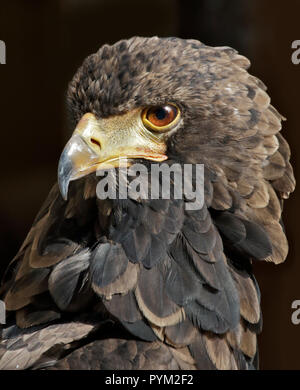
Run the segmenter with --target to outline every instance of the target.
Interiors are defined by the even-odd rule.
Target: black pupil
[[[168,113],[168,111],[163,107],[159,108],[157,108],[155,112],[155,116],[156,116],[158,120],[164,120],[166,117]]]

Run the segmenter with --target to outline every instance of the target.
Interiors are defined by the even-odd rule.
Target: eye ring
[[[159,132],[167,132],[177,124],[180,118],[180,109],[176,105],[172,104],[168,104],[161,106],[153,106],[145,108],[142,112],[142,121],[145,127],[149,130]]]

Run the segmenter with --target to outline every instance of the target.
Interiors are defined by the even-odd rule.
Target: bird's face
[[[166,152],[167,147],[166,142],[167,137],[181,125],[181,116],[180,109],[173,104],[168,104],[161,106],[153,106],[142,108],[136,108],[124,114],[100,119],[91,113],[84,114],[80,120],[71,138],[65,147],[60,159],[58,171],[60,188],[62,195],[66,200],[69,182],[82,177],[97,170],[122,167],[128,167],[135,159],[144,160],[149,160],[155,162],[161,162],[168,159]]]
[[[262,137],[257,134],[256,122],[261,119],[259,110],[250,110],[251,94],[249,75],[245,69],[249,64],[248,60],[228,48],[210,48],[197,41],[189,41],[172,38],[167,39],[151,38],[133,38],[127,41],[121,41],[112,46],[104,46],[96,53],[86,59],[75,75],[69,87],[67,100],[75,129],[60,158],[58,177],[62,195],[66,200],[70,181],[83,177],[97,170],[130,165],[136,160],[157,163],[167,160],[183,163],[203,163],[212,170],[225,171],[229,178],[237,181],[242,173],[252,179],[259,176],[261,161],[268,155],[262,151]]]

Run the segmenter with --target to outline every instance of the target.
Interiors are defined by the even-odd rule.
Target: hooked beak
[[[119,167],[126,167],[130,165],[132,159],[142,158],[148,160],[161,162],[168,158],[165,154],[166,146],[164,142],[145,129],[140,119],[139,110],[134,110],[126,114],[98,120],[92,113],[88,113],[83,116],[79,122],[72,136],[66,145],[61,155],[58,166],[58,182],[61,194],[64,200],[67,200],[69,185],[70,181],[76,180],[98,170],[109,169]]]

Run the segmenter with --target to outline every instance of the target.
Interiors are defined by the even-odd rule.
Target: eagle
[[[111,45],[105,44],[95,53],[87,57],[69,84],[66,99],[73,132],[62,153],[58,165],[58,179],[39,212],[21,248],[7,268],[1,284],[0,297],[6,308],[6,324],[2,326],[0,337],[0,369],[32,369],[54,370],[91,369],[162,369],[245,370],[259,368],[257,335],[263,329],[259,287],[253,273],[253,263],[259,261],[282,263],[287,256],[288,244],[281,218],[283,202],[295,188],[295,181],[291,165],[289,145],[280,133],[283,117],[271,104],[264,83],[248,73],[250,61],[230,47],[210,47],[196,40],[175,38],[134,37]],[[148,172],[154,167],[202,166],[203,198],[197,208],[189,195],[174,196],[179,186],[171,174],[169,197],[142,196],[141,192],[128,191],[127,197],[102,196],[110,185],[119,189],[121,177],[109,176],[109,172],[126,172],[136,165],[143,166]],[[142,177],[136,171],[136,176],[124,178],[126,190],[139,177],[151,187],[150,176]],[[195,188],[197,176],[194,171],[186,178],[191,188]],[[156,183],[160,194],[164,181],[161,174]]]

